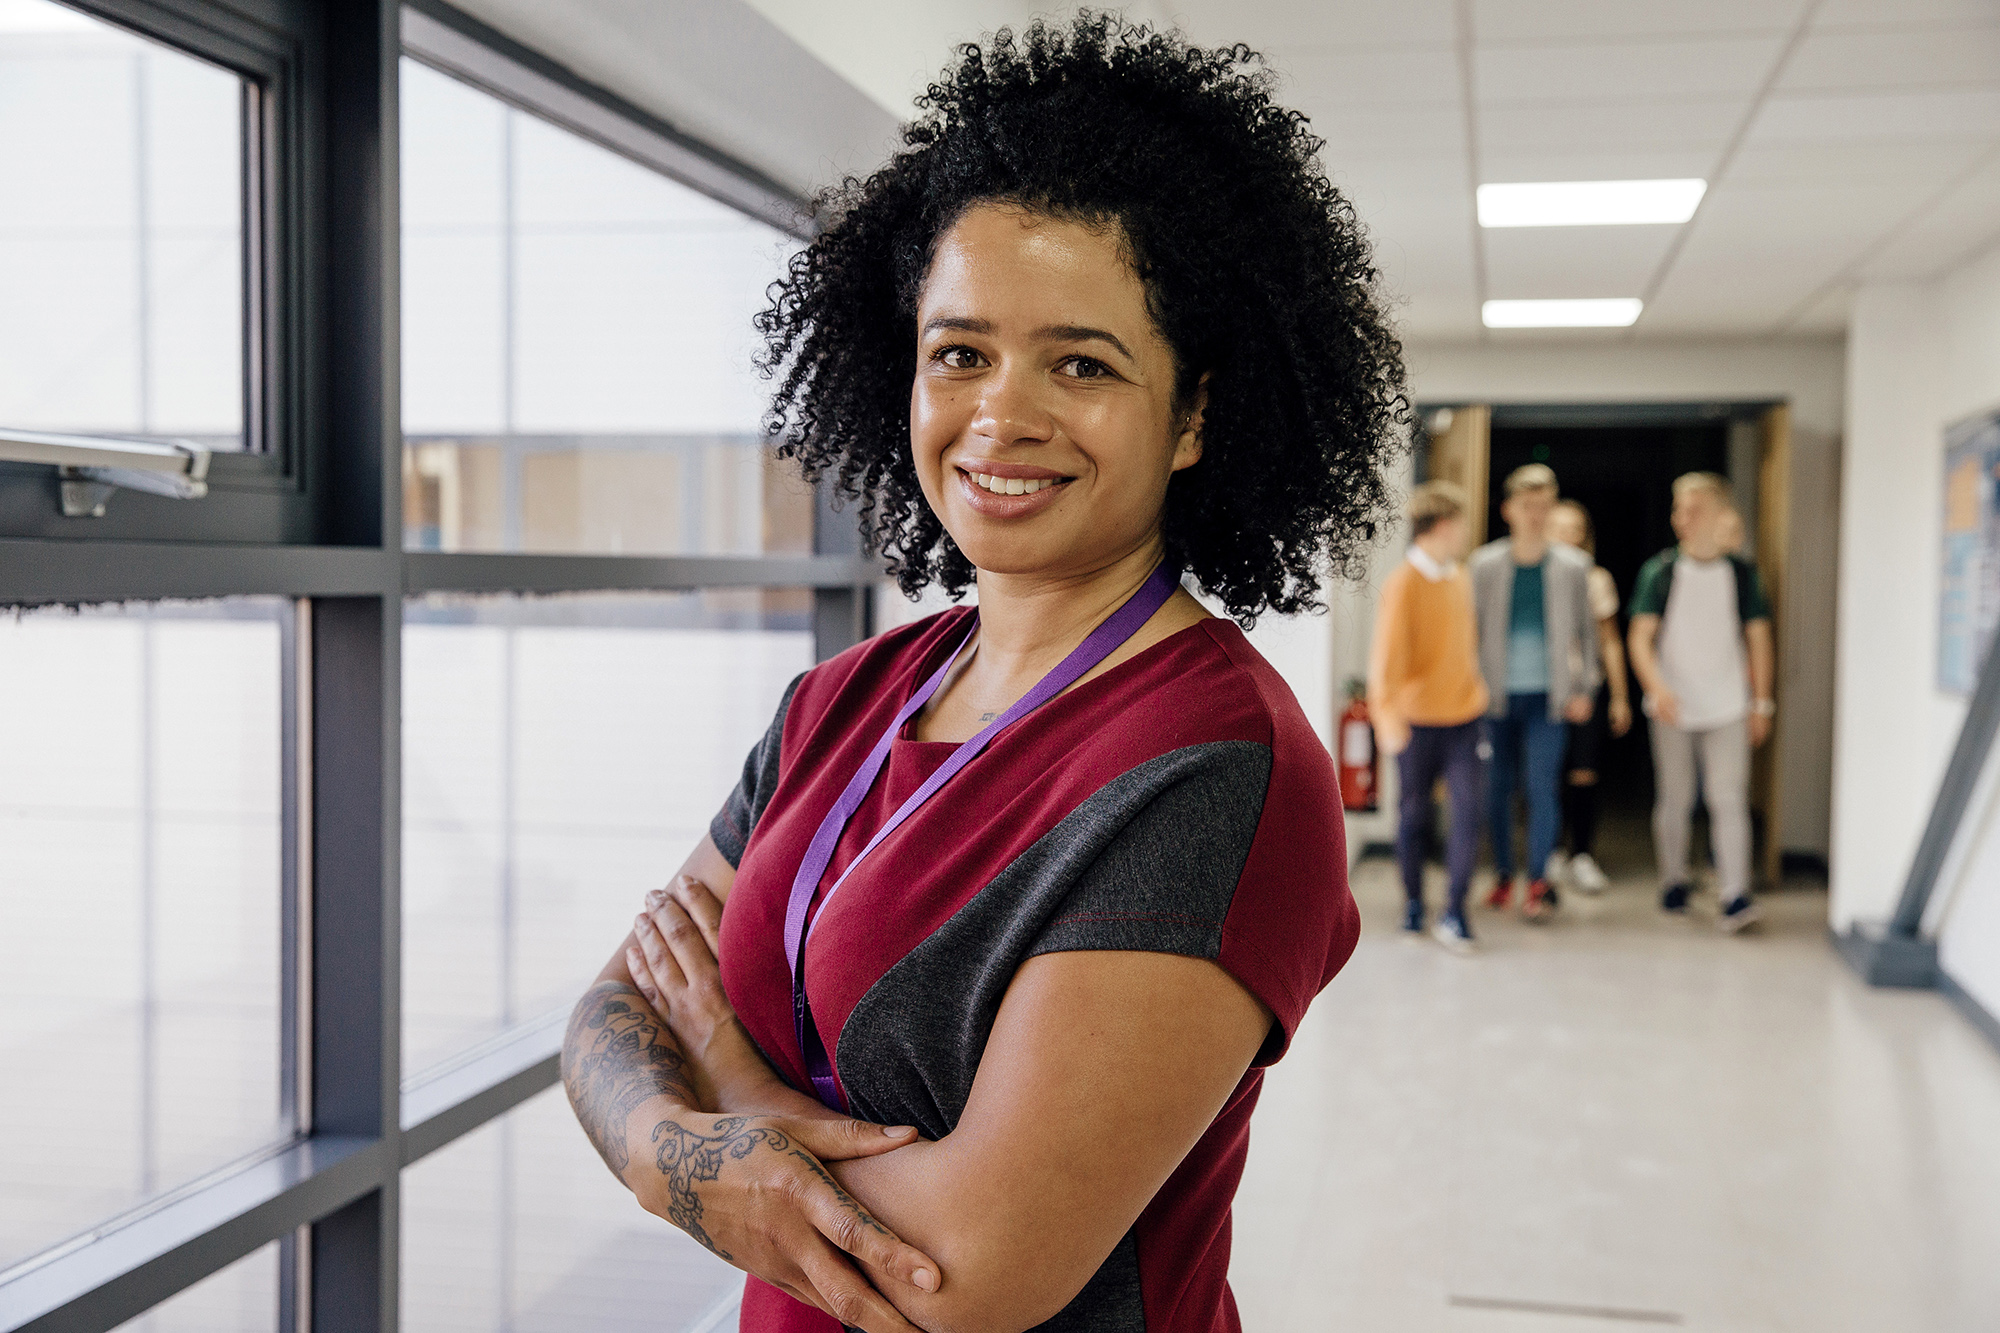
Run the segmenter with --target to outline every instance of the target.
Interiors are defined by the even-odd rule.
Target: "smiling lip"
[[[1051,469],[978,460],[968,460],[955,466],[961,497],[974,512],[994,518],[1020,518],[1038,512],[1054,503],[1071,479]],[[988,489],[977,479],[978,475],[1017,485],[1041,485],[1030,492],[1011,494]]]

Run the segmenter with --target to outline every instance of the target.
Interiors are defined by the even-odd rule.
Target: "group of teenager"
[[[1508,534],[1469,552],[1472,531],[1465,492],[1445,480],[1419,485],[1406,505],[1411,535],[1408,555],[1382,587],[1370,662],[1368,700],[1379,747],[1397,760],[1399,785],[1398,860],[1406,897],[1404,929],[1419,936],[1427,929],[1423,876],[1440,780],[1449,798],[1448,897],[1430,934],[1456,953],[1475,948],[1466,908],[1479,849],[1482,801],[1495,875],[1484,905],[1543,921],[1559,907],[1559,884],[1595,895],[1610,884],[1595,855],[1601,759],[1607,742],[1633,725],[1626,661],[1641,688],[1655,770],[1654,837],[1664,911],[1685,914],[1692,894],[1688,844],[1697,791],[1708,812],[1722,930],[1734,933],[1760,919],[1751,883],[1750,751],[1768,737],[1775,714],[1770,610],[1753,564],[1741,554],[1744,528],[1726,479],[1708,471],[1685,474],[1673,483],[1672,527],[1679,542],[1646,562],[1633,589],[1624,636],[1616,581],[1594,561],[1594,526],[1583,505],[1562,498],[1552,469],[1529,463],[1507,476],[1500,512]],[[1526,800],[1526,858],[1517,874],[1514,813],[1517,789]],[[1567,855],[1557,847],[1567,826]]]

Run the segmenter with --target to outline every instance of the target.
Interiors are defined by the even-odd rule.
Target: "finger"
[[[900,1239],[842,1188],[820,1164],[804,1154],[795,1154],[810,1174],[799,1199],[808,1218],[823,1236],[844,1252],[906,1284],[927,1292],[935,1292],[940,1284],[940,1265]]]
[[[885,1126],[849,1118],[814,1119],[786,1117],[781,1126],[800,1147],[821,1161],[835,1161],[877,1155],[918,1141],[918,1131],[912,1126]]]
[[[691,983],[698,981],[708,982],[719,976],[719,968],[714,955],[699,929],[679,903],[669,897],[652,910],[652,920],[673,956],[680,972]]]
[[[648,1004],[657,1010],[661,1007],[661,998],[648,968],[643,953],[634,945],[626,948],[625,961],[634,984]]]
[[[722,914],[722,903],[703,882],[690,876],[678,876],[668,890],[682,906],[702,934],[712,954],[719,958],[719,932]]]
[[[820,1241],[817,1248],[797,1257],[801,1268],[812,1283],[828,1312],[845,1325],[862,1329],[866,1333],[916,1333],[914,1326],[842,1256]]]
[[[656,982],[665,993],[672,995],[686,988],[686,980],[651,917],[642,912],[634,921],[635,939]]]

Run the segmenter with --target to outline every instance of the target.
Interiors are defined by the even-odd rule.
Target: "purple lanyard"
[[[971,625],[948,661],[938,669],[897,714],[823,820],[807,850],[794,879],[785,920],[784,943],[791,966],[795,1030],[817,1097],[830,1108],[844,1111],[828,1055],[811,1018],[804,977],[805,946],[811,932],[807,919],[808,908],[844,831],[879,774],[901,729],[935,695],[978,628],[976,610]],[[1180,583],[1164,562],[1122,606],[1090,633],[1076,649],[997,719],[962,744],[890,817],[828,891],[814,925],[855,868],[899,826],[983,750],[999,732],[1060,693],[1122,645],[1169,600]]]

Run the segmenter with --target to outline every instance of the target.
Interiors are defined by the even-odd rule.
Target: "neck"
[[[1004,678],[1019,674],[1039,676],[1068,654],[1095,627],[1140,589],[1164,555],[1164,545],[1157,533],[1138,548],[1097,568],[1062,575],[1006,574],[980,570],[977,577],[980,624],[976,660],[989,672]]]
[[[1684,556],[1691,559],[1704,562],[1713,560],[1724,554],[1718,544],[1704,541],[1697,542],[1684,540],[1680,544],[1681,551]]]
[[[1510,547],[1515,562],[1524,565],[1533,565],[1539,563],[1545,555],[1548,543],[1546,537],[1532,536],[1522,533],[1516,532],[1510,534]]]
[[[1429,536],[1415,538],[1413,544],[1439,566],[1450,566],[1456,558],[1444,543],[1432,541]]]

